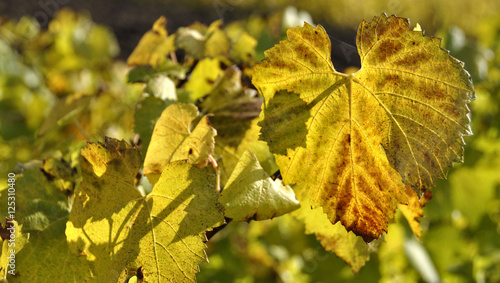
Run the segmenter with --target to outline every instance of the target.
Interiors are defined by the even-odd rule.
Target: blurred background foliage
[[[473,79],[478,99],[470,104],[474,135],[466,138],[465,163],[455,165],[448,175],[448,180],[441,180],[433,191],[433,198],[425,207],[422,242],[416,241],[404,220],[389,225],[389,232],[367,264],[357,275],[341,260],[331,253],[325,252],[313,235],[304,235],[304,226],[289,214],[266,222],[231,223],[208,242],[209,264],[202,264],[198,278],[200,282],[436,282],[500,282],[500,1],[430,1],[391,0],[383,1],[318,0],[314,1],[212,0],[186,1],[153,0],[143,1],[47,1],[36,3],[29,1],[1,1],[0,9],[0,181],[5,184],[8,172],[29,168],[44,158],[64,158],[76,165],[79,148],[88,140],[102,140],[105,135],[134,142],[137,103],[145,94],[142,84],[127,84],[127,73],[131,70],[124,62],[141,37],[161,15],[166,15],[169,33],[198,21],[207,25],[220,18],[226,26],[236,26],[257,40],[254,57],[256,61],[263,59],[263,51],[283,38],[285,29],[306,20],[323,25],[332,38],[354,46],[357,24],[383,12],[409,18],[414,26],[418,21],[427,34],[443,37],[443,48],[464,62]],[[154,99],[140,104],[158,115],[167,103],[168,97],[162,102]],[[356,63],[342,54],[333,54],[334,64],[339,70]],[[74,13],[64,7],[80,11]]]

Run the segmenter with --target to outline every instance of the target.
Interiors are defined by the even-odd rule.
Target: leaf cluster
[[[450,171],[450,185],[474,196],[468,185],[481,178],[485,193],[471,207],[450,188],[453,205],[440,210],[429,206],[431,188],[447,175],[448,167],[462,159],[464,142],[462,137],[471,134],[468,103],[476,97],[464,65],[441,48],[439,39],[425,36],[421,30],[411,30],[406,19],[382,15],[360,25],[357,41],[363,67],[352,74],[339,73],[331,60],[331,41],[323,28],[306,25],[288,30],[288,38],[265,52],[266,59],[256,66],[260,41],[266,36],[262,18],[225,25],[218,20],[207,26],[197,22],[172,33],[166,30],[166,18],[160,17],[143,37],[125,64],[112,59],[117,54],[116,41],[106,28],[93,24],[87,16],[63,9],[44,32],[30,19],[3,23],[0,29],[11,65],[18,69],[0,68],[6,78],[2,88],[12,90],[1,103],[2,109],[14,108],[23,121],[23,134],[34,138],[24,142],[25,148],[36,144],[37,151],[26,153],[18,167],[16,227],[20,241],[16,251],[18,276],[5,276],[9,281],[64,282],[165,281],[186,282],[225,279],[280,278],[283,282],[292,276],[296,282],[330,280],[331,265],[342,279],[352,278],[378,249],[379,268],[369,263],[357,278],[362,281],[371,273],[386,279],[400,275],[413,282],[419,277],[411,264],[429,281],[411,255],[425,249],[448,264],[453,254],[437,252],[444,241],[439,233],[447,233],[462,244],[468,240],[452,229],[457,225],[469,233],[485,227],[484,221],[495,222],[498,178],[490,177],[498,164],[494,149],[495,133],[484,134],[469,149],[481,153],[474,162],[482,170],[463,167]],[[475,260],[478,270],[493,272],[496,255],[483,253],[493,241],[485,241],[485,245],[471,245],[485,261]],[[16,160],[12,149],[19,148],[18,133],[1,124],[2,146],[8,149],[8,160]],[[46,114],[15,101],[23,92],[50,111]],[[424,209],[431,219],[444,223],[443,229],[428,229]],[[486,78],[479,90],[499,92]],[[477,112],[494,115],[490,105],[480,104]],[[453,207],[461,210],[461,216],[448,222]],[[479,128],[491,128],[487,118],[475,122]],[[72,37],[75,31],[85,31],[84,41]],[[447,272],[448,265],[437,263],[439,273]],[[3,212],[7,196],[4,189],[1,193]],[[200,274],[198,265],[211,259]],[[430,243],[409,239],[414,235]],[[8,254],[2,249],[2,264]],[[12,162],[0,165],[12,169]],[[465,254],[458,258],[469,263]],[[338,258],[349,264],[345,269]],[[473,77],[482,77],[474,70]]]

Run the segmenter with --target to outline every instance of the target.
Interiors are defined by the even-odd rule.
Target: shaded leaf
[[[92,97],[86,94],[82,93],[78,93],[62,98],[58,99],[52,108],[49,112],[43,123],[40,127],[37,134],[39,137],[45,134],[52,129],[56,128],[61,127],[69,123],[73,122],[76,117],[84,110],[88,107]]]
[[[261,99],[253,89],[244,89],[241,82],[241,71],[235,66],[230,66],[224,73],[215,83],[207,98],[202,102],[201,107],[207,111],[214,114],[216,117],[220,117],[236,119],[251,119],[257,117],[260,112]]]
[[[168,59],[163,62],[159,64],[154,68],[148,65],[144,66],[138,66],[129,71],[127,77],[127,81],[131,83],[138,82],[147,82],[152,79],[160,75],[168,76],[173,78],[180,79],[185,79],[188,69],[186,66],[180,65]]]
[[[69,163],[65,159],[58,160],[51,158],[47,158],[43,160],[43,166],[42,168],[43,172],[48,179],[53,181],[56,187],[67,195],[71,195],[74,191],[76,175],[76,169],[71,167]]]
[[[300,207],[299,203],[295,198],[293,191],[289,186],[284,186],[280,180],[273,181],[260,165],[255,155],[250,151],[245,151],[242,155],[239,161],[228,180],[219,200],[225,207],[225,216],[236,221],[262,220],[274,218],[290,212]]]
[[[54,180],[48,180],[48,174],[36,167],[24,170],[22,174],[16,176],[16,188],[15,201],[16,211],[15,215],[20,225],[16,225],[16,238],[15,242],[16,256],[16,276],[7,276],[9,282],[84,282],[90,280],[92,274],[90,267],[85,258],[80,258],[69,252],[64,231],[69,212],[68,199],[65,192],[60,190],[58,182],[65,182],[73,183],[75,178],[65,163],[54,163],[52,159],[46,159],[43,166],[47,171],[56,175],[61,174],[63,179],[54,176]],[[8,204],[3,199],[7,190],[2,192],[2,204]],[[2,207],[2,211],[7,212],[7,209]]]
[[[159,98],[148,96],[138,103],[135,112],[135,116],[134,131],[140,135],[141,141],[141,155],[145,157],[151,138],[155,125],[161,114],[168,104]]]
[[[204,57],[208,57],[227,56],[230,50],[231,46],[230,40],[224,31],[220,29],[222,22],[219,20],[212,22],[208,27],[200,23],[195,23],[188,27],[182,27],[177,30],[175,42],[177,47],[185,50],[187,54],[188,54],[196,59],[201,59]]]
[[[217,201],[219,194],[215,189],[215,175],[212,168],[201,169],[181,161],[167,164],[160,178],[149,195],[143,197],[133,184],[140,165],[139,153],[137,149],[117,140],[107,139],[105,144],[89,143],[82,153],[82,171],[83,181],[77,190],[73,207],[66,230],[70,249],[75,253],[83,255],[95,265],[95,274],[98,281],[105,282],[122,282],[137,274],[137,270],[141,267],[144,281],[151,282],[173,281],[178,282],[194,282],[199,262],[206,261],[205,248],[205,231],[224,223],[222,207]]]
[[[16,264],[18,271],[18,276],[8,278],[10,282],[92,282],[92,271],[88,261],[85,257],[77,256],[69,250],[65,234],[66,223],[69,217],[65,216],[50,223],[43,232],[33,233],[30,234],[29,241],[21,251],[16,256]]]
[[[303,183],[308,187],[313,207],[322,207],[332,223],[341,222],[348,231],[353,231],[368,241],[378,238],[387,228],[387,220],[393,217],[397,203],[407,203],[404,184],[411,185],[416,191],[424,191],[434,185],[437,178],[446,176],[447,167],[462,160],[463,136],[471,134],[468,103],[475,98],[471,81],[461,62],[452,57],[440,47],[440,40],[409,29],[408,19],[384,15],[359,25],[357,43],[362,65],[360,70],[350,76],[335,71],[330,59],[331,44],[328,36],[321,26],[314,28],[309,25],[287,30],[288,39],[265,52],[267,59],[254,68],[253,83],[265,98],[262,114],[262,137],[275,155],[285,183]]]
[[[54,183],[49,181],[39,168],[35,168],[23,171],[22,175],[17,175],[16,179],[15,210],[16,208],[15,220],[22,225],[24,233],[32,233],[42,231],[55,221],[63,217],[67,216],[69,209],[68,200],[66,194],[58,189]],[[2,190],[0,198],[0,210],[3,216],[7,213],[8,195],[7,190]]]
[[[175,36],[167,36],[166,23],[166,18],[161,16],[154,24],[151,30],[145,33],[132,53],[127,60],[127,64],[131,66],[144,65],[149,65],[153,67],[156,67],[165,61],[167,55],[171,52],[175,50],[174,41]]]
[[[194,129],[192,123],[198,116],[198,109],[192,104],[187,104],[177,103],[169,106],[165,109],[156,123],[151,140],[146,155],[144,165],[144,174],[147,175],[150,182],[154,183],[154,175],[158,176],[160,174],[167,163],[179,160],[187,160],[191,164],[207,165],[209,155],[213,152],[214,146],[214,138],[217,132],[211,126],[207,116],[203,116]]]

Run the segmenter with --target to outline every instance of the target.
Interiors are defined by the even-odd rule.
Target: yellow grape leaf
[[[275,155],[285,184],[302,183],[308,188],[313,208],[322,207],[332,223],[341,222],[347,229],[369,241],[378,238],[387,228],[388,219],[393,218],[396,205],[407,203],[405,184],[418,191],[424,191],[434,185],[438,177],[445,178],[449,166],[462,160],[463,136],[471,134],[468,103],[475,98],[469,74],[463,69],[463,63],[450,56],[448,52],[440,47],[440,39],[424,36],[422,31],[410,31],[408,19],[383,14],[369,22],[363,21],[358,28],[357,44],[362,64],[361,70],[349,75],[337,72],[330,59],[331,43],[323,27],[314,28],[308,24],[287,31],[288,38],[265,52],[267,59],[254,67],[253,83],[264,97],[262,116],[262,137]]]
[[[191,74],[190,79],[186,83],[184,88],[190,92],[190,98],[194,101],[204,96],[209,93],[222,70],[220,66],[220,62],[218,59],[204,58],[197,63]]]
[[[292,189],[288,186],[284,186],[280,180],[273,181],[260,165],[255,154],[247,150],[242,155],[239,161],[228,180],[219,200],[225,207],[225,216],[236,221],[265,220],[274,218],[290,212],[300,207],[299,203],[296,199]]]
[[[420,239],[422,230],[418,219],[423,218],[423,208],[428,201],[433,197],[431,191],[426,191],[420,199],[415,191],[409,186],[406,186],[406,193],[409,201],[407,205],[401,204],[398,205],[398,208],[402,213],[406,219],[412,231],[417,238]]]
[[[155,68],[165,61],[166,57],[170,52],[175,51],[174,41],[175,39],[174,35],[168,36],[166,28],[166,18],[161,16],[154,24],[151,30],[145,33],[134,50],[127,60],[127,64],[130,66],[145,65],[149,65]]]
[[[191,104],[186,104],[179,103],[170,105],[164,110],[156,123],[146,155],[144,165],[144,173],[153,185],[167,163],[179,160],[188,160],[189,164],[206,165],[211,154],[213,153],[216,133],[216,130],[211,126],[207,115],[203,116],[194,129],[192,123],[198,116],[198,111],[195,105]]]
[[[351,269],[355,274],[361,269],[370,258],[370,253],[376,250],[370,247],[373,243],[368,244],[360,237],[355,235],[353,232],[348,232],[340,223],[332,224],[321,208],[311,208],[311,204],[309,196],[305,186],[299,185],[294,188],[295,193],[297,198],[301,204],[300,208],[292,213],[293,216],[304,222],[306,234],[315,234],[318,239],[325,250],[333,252],[351,267]]]
[[[199,263],[207,260],[204,249],[206,240],[205,232],[224,223],[223,208],[218,201],[220,195],[215,189],[216,176],[211,166],[202,169],[182,161],[167,164],[152,192],[145,196],[140,193],[135,186],[135,178],[141,164],[139,150],[123,142],[108,138],[105,144],[95,143],[88,143],[86,148],[82,149],[81,167],[82,171],[82,182],[75,192],[75,198],[66,227],[66,235],[71,251],[94,263],[96,282],[125,282],[141,268],[145,282],[194,282]]]

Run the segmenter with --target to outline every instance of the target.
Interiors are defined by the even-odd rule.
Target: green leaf
[[[164,110],[161,116],[156,123],[144,162],[144,173],[154,185],[156,177],[160,174],[167,163],[179,160],[187,160],[191,164],[206,165],[211,154],[214,148],[214,138],[216,131],[211,126],[207,116],[203,116],[194,129],[192,123],[198,116],[198,111],[195,105],[191,104],[176,103],[169,106]]]
[[[295,198],[293,191],[289,186],[284,186],[280,180],[273,181],[260,165],[255,155],[250,151],[246,151],[241,157],[239,161],[228,180],[219,200],[225,207],[225,216],[236,221],[262,220],[274,218],[290,212],[300,207],[299,203]]]
[[[16,208],[15,219],[18,223],[22,225],[24,233],[30,233],[44,230],[53,222],[63,217],[67,216],[69,210],[68,203],[68,199],[65,193],[59,190],[54,183],[48,181],[47,179],[39,168],[32,168],[34,169],[24,170],[22,175],[17,175],[15,186],[16,190],[15,199],[15,204]],[[0,211],[2,211],[2,216],[8,216],[7,201],[8,193],[6,189],[1,191],[0,204]]]
[[[254,68],[253,83],[264,97],[262,116],[262,136],[276,157],[285,184],[305,184],[308,188],[313,207],[322,207],[332,223],[341,222],[347,229],[369,241],[378,238],[387,228],[387,221],[394,217],[394,211],[398,204],[406,204],[405,184],[419,191],[424,191],[434,186],[437,178],[445,178],[449,166],[462,160],[464,136],[471,134],[468,103],[475,99],[469,75],[463,68],[463,64],[441,48],[439,39],[425,36],[419,31],[409,30],[409,20],[383,14],[369,22],[362,22],[358,28],[357,45],[363,67],[355,73],[348,75],[336,72],[330,59],[331,45],[328,35],[321,26],[314,28],[306,23],[303,27],[289,29],[287,33],[289,40],[284,41],[265,52],[267,59]]]
[[[92,273],[86,259],[70,253],[64,232],[69,212],[67,192],[60,189],[59,184],[63,182],[69,184],[75,181],[76,177],[64,162],[56,162],[49,158],[44,161],[44,173],[38,168],[25,169],[22,174],[16,176],[16,192],[15,196],[16,218],[20,225],[16,227],[16,276],[7,277],[10,282],[84,282],[90,280]],[[5,196],[8,190],[2,190],[2,205],[7,203]],[[7,212],[7,208],[2,207],[2,211]],[[50,182],[47,177],[55,179]],[[63,179],[59,179],[58,175],[62,175]],[[17,234],[22,231],[27,234]]]
[[[182,161],[167,164],[159,180],[154,187],[151,193],[146,196],[141,195],[134,185],[137,172],[141,163],[137,148],[131,147],[124,142],[108,138],[105,144],[90,143],[82,151],[82,172],[83,180],[75,194],[75,199],[66,231],[70,248],[73,252],[83,256],[94,263],[96,280],[102,282],[122,282],[137,274],[137,269],[142,268],[145,282],[194,282],[199,262],[206,261],[206,255],[204,251],[206,238],[205,232],[224,223],[222,207],[217,201],[219,194],[215,189],[215,175],[212,168],[201,169]]]
[[[43,232],[35,233],[30,234],[29,241],[21,251],[16,256],[17,276],[13,277],[9,277],[9,282],[92,282],[92,271],[88,261],[85,257],[77,256],[69,250],[65,235],[66,223],[69,217],[65,216],[50,223]]]
[[[58,99],[52,108],[49,112],[43,123],[40,127],[37,134],[39,137],[45,134],[52,129],[61,127],[65,125],[74,121],[83,111],[89,107],[89,104],[92,98],[92,96],[82,93],[78,93],[62,98]]]
[[[148,148],[155,125],[161,114],[168,104],[159,98],[148,96],[138,103],[135,113],[135,118],[134,131],[140,135],[141,141],[141,155],[145,157]]]
[[[168,59],[163,62],[159,64],[154,68],[148,65],[144,66],[138,66],[134,68],[129,72],[127,76],[127,80],[129,83],[140,82],[147,82],[152,79],[160,75],[169,76],[169,77],[182,80],[186,78],[186,73],[189,67],[178,64]]]

